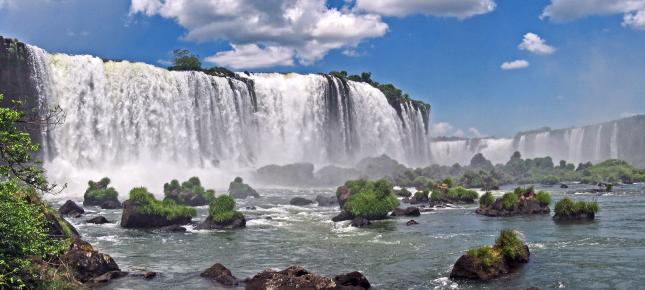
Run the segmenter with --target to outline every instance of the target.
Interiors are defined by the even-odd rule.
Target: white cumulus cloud
[[[131,0],[130,15],[142,14],[148,16],[158,15],[164,18],[172,19],[187,30],[184,39],[198,42],[223,40],[229,42],[234,49],[225,52],[221,52],[205,59],[221,65],[235,66],[237,68],[251,68],[268,67],[276,65],[292,65],[296,59],[303,64],[310,64],[323,58],[330,50],[356,47],[362,40],[383,36],[388,30],[388,25],[384,23],[379,15],[354,11],[347,9],[328,8],[325,0]],[[243,60],[232,60],[238,56]],[[274,59],[261,59],[266,57]]]
[[[496,3],[492,0],[357,0],[355,6],[356,9],[386,16],[394,16],[401,17],[414,14],[422,14],[443,17],[454,17],[462,19],[491,12],[496,8]]]
[[[557,21],[567,21],[590,16],[597,16],[623,14],[623,26],[627,26],[633,28],[645,30],[645,0],[551,0],[551,2],[543,11],[541,18],[548,18]]]
[[[454,128],[452,125],[446,122],[439,122],[433,124],[430,131],[434,136],[444,136],[449,134]]]
[[[530,32],[525,34],[522,42],[517,46],[521,50],[525,50],[535,54],[546,55],[551,54],[557,50],[553,47],[546,44],[546,41],[536,34]]]
[[[513,60],[515,61],[506,62],[502,63],[500,67],[503,70],[514,70],[526,68],[530,65],[528,61],[524,60]]]

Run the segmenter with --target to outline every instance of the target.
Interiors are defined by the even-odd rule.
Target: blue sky
[[[217,64],[240,70],[263,71],[327,72],[333,70],[345,70],[351,73],[371,71],[375,80],[393,83],[413,96],[434,105],[432,116],[437,133],[450,134],[509,136],[518,131],[546,126],[565,127],[609,120],[645,111],[645,0],[359,0],[355,1],[293,0],[209,0],[189,2],[178,0],[0,0],[0,35],[18,38],[52,52],[94,55],[111,59],[125,59],[163,66],[175,48],[188,48],[200,56],[206,66]],[[538,38],[523,50],[519,48],[528,32]],[[297,21],[287,23],[283,18],[295,11],[305,15]],[[517,69],[504,70],[500,67],[505,63]],[[260,22],[253,25],[249,20],[257,16]]]

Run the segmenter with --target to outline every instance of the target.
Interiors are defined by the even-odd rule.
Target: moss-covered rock
[[[242,177],[236,177],[233,182],[230,183],[228,191],[229,195],[237,199],[243,199],[249,197],[259,198],[260,196],[252,187],[244,183]]]
[[[501,198],[497,198],[494,202],[490,203],[490,197],[486,197],[487,201],[482,204],[480,201],[480,207],[476,209],[476,213],[478,214],[497,217],[498,216],[504,216],[504,217],[517,215],[540,214],[546,214],[550,213],[549,204],[551,200],[550,194],[543,191],[536,193],[532,187],[528,188],[520,188],[518,187],[512,192],[505,193]]]
[[[118,199],[118,192],[112,187],[108,187],[111,181],[108,177],[103,177],[100,181],[96,182],[90,180],[88,183],[88,189],[85,191],[83,205],[86,206],[98,206],[104,209],[112,209],[121,208],[122,205]]]
[[[528,246],[520,239],[519,234],[515,231],[506,229],[501,231],[500,235],[493,246],[485,246],[473,248],[459,258],[451,271],[450,278],[455,278],[481,280],[486,281],[508,273],[520,265],[529,261],[530,252]]]
[[[192,217],[196,215],[195,209],[185,206],[176,204],[174,201],[170,200],[159,201],[143,187],[131,189],[129,195],[129,199],[123,203],[123,211],[121,221],[121,226],[125,228],[154,228],[175,225],[184,225],[191,222]]]
[[[213,200],[209,205],[209,215],[204,222],[197,226],[198,229],[229,229],[244,228],[246,224],[245,216],[240,212],[235,210],[235,201],[231,196],[225,195],[221,195]]]
[[[344,186],[340,187],[337,191],[337,196],[342,210],[350,214],[355,218],[360,218],[370,220],[386,219],[388,213],[395,209],[399,204],[398,199],[394,196],[391,183],[386,180],[382,179],[377,181],[355,180],[346,182]]]
[[[179,204],[191,206],[201,206],[209,204],[215,197],[215,191],[211,189],[207,190],[201,185],[201,180],[197,177],[193,177],[179,184],[178,180],[174,179],[169,183],[164,183],[164,193],[165,199],[171,200]]]

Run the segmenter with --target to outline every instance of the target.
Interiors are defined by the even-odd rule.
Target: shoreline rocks
[[[69,250],[60,257],[62,263],[63,263],[73,270],[74,278],[83,283],[104,283],[110,280],[127,275],[127,272],[121,271],[116,263],[109,255],[98,252],[88,243],[76,237]]]
[[[239,281],[236,277],[232,275],[231,271],[221,264],[217,263],[212,266],[201,273],[200,276],[227,287],[231,287],[239,285]]]

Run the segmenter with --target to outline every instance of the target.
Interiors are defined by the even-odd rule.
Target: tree
[[[173,51],[174,58],[172,67],[167,68],[171,70],[186,71],[196,70],[198,71],[202,70],[200,61],[198,56],[193,54],[187,49],[177,49]]]

